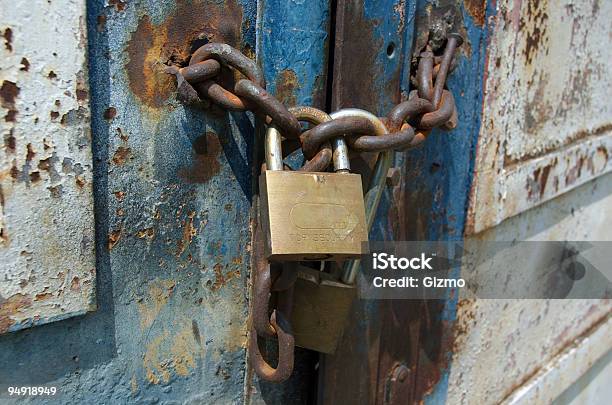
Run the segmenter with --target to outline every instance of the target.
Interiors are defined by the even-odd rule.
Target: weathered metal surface
[[[497,13],[492,25],[492,34],[488,46],[485,91],[481,131],[476,162],[467,233],[480,232],[510,217],[557,196],[585,182],[609,171],[612,167],[609,157],[612,144],[612,108],[609,102],[609,90],[612,85],[612,68],[608,62],[612,57],[612,51],[606,40],[612,33],[609,21],[612,14],[612,3],[604,1],[546,1],[532,2],[505,0],[497,2]]]
[[[402,1],[367,1],[338,1],[337,5],[331,110],[347,107],[363,108],[381,116],[385,116],[400,99],[400,86],[406,49],[410,47],[415,3]],[[382,403],[387,376],[395,364],[386,354],[381,335],[383,319],[389,312],[389,303],[355,300],[352,305],[346,329],[335,354],[323,356],[320,371],[319,403]],[[392,229],[386,215],[390,205],[390,195],[386,186],[368,239],[373,240],[387,240],[392,238]],[[370,168],[376,153],[353,158],[351,163],[353,168],[362,173],[366,184],[371,173]],[[394,330],[397,335],[403,335],[405,324]],[[403,314],[409,314],[411,308],[404,306]],[[389,324],[384,330],[392,330]]]
[[[551,403],[554,405],[570,405],[591,404],[596,403],[602,399],[612,398],[612,387],[609,383],[612,379],[612,351],[609,352],[593,363],[592,367],[583,374],[568,388]],[[568,352],[568,356],[563,357],[572,360],[579,358],[583,354],[576,350],[577,356],[571,356],[572,352]]]
[[[448,402],[453,403],[549,403],[579,377],[600,357],[612,348],[610,315],[612,311],[612,303],[608,300],[469,300],[459,299],[451,371],[449,377]],[[542,206],[519,215],[483,233],[466,239],[464,243],[477,247],[478,240],[609,240],[612,214],[612,175],[608,174]],[[495,270],[499,279],[508,280],[513,273],[514,262]],[[538,283],[546,283],[540,278]]]
[[[258,40],[257,57],[267,83],[267,90],[287,106],[306,105],[324,109],[326,100],[326,83],[328,67],[328,51],[330,16],[330,1],[280,0],[258,1]],[[316,380],[316,366],[319,354],[297,348],[295,355],[295,365],[293,374],[286,382],[279,384],[268,383],[254,377],[252,372],[248,374],[247,401],[251,403],[291,403],[302,404],[312,402],[312,390]],[[297,162],[296,166],[301,166],[303,159],[300,153],[294,153],[288,160]],[[271,342],[266,342],[266,349],[270,356],[278,350]]]
[[[3,45],[0,54],[0,129],[3,141],[0,151],[0,334],[85,313],[95,309],[95,274],[91,136],[89,126],[89,93],[87,84],[85,5],[83,1],[46,2],[34,11],[28,2],[1,1],[0,30],[3,34]]]
[[[244,394],[248,270],[253,127],[252,118],[242,113],[212,115],[195,108],[185,108],[176,99],[175,77],[162,72],[166,62],[186,66],[189,53],[206,41],[226,42],[254,57],[256,12],[255,1],[112,1],[93,0],[87,1],[96,222],[96,242],[99,309],[92,314],[0,338],[0,363],[14,366],[0,368],[1,385],[57,385],[61,403],[147,403],[160,402],[227,403],[242,402]],[[58,25],[63,27],[64,11],[55,16]],[[31,14],[44,13],[44,8],[29,7]],[[60,8],[69,1],[52,1]],[[55,41],[54,35],[47,35],[44,41]],[[65,25],[72,31],[79,25]]]

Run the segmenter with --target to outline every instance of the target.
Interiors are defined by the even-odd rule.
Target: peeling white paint
[[[95,274],[91,137],[89,125],[88,87],[87,83],[85,1],[73,0],[31,3],[0,0],[0,33],[1,37],[0,84],[2,88],[0,114],[2,144],[0,150],[0,333],[83,313],[95,309]]]
[[[466,233],[471,234],[481,232],[515,215],[564,193],[612,169],[612,107],[609,96],[612,85],[612,49],[605,39],[612,35],[609,19],[612,12],[612,2],[587,0],[541,1],[525,1],[506,0],[498,2],[493,31],[488,48],[483,114]]]
[[[459,404],[495,404],[507,400],[512,403],[548,403],[574,382],[600,357],[612,348],[612,325],[609,318],[612,311],[612,300],[570,299],[548,300],[515,299],[465,300],[460,298],[457,312],[455,344],[449,382],[448,403]],[[608,174],[537,208],[521,214],[491,229],[466,239],[465,243],[477,248],[479,240],[574,241],[610,241],[612,225],[612,174]],[[499,266],[494,270],[498,280],[505,280],[515,272],[517,263],[513,262],[503,265],[498,262]],[[539,282],[536,276],[528,282],[530,288],[538,288],[530,284]],[[546,287],[546,280],[539,279],[542,287]],[[536,263],[539,257],[531,257]],[[542,252],[543,259],[548,252]],[[574,356],[576,350],[580,355]]]

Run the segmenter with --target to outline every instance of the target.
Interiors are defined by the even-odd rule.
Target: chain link
[[[345,139],[350,149],[357,152],[381,152],[376,165],[373,184],[366,195],[368,225],[371,225],[382,190],[379,183],[392,163],[391,151],[412,148],[422,143],[433,128],[452,129],[457,126],[457,110],[452,93],[444,88],[447,75],[451,69],[456,49],[464,42],[459,34],[449,34],[443,55],[435,56],[428,44],[420,54],[416,75],[412,80],[417,89],[410,92],[408,99],[395,106],[386,117],[379,119],[366,111],[349,109],[339,111],[331,115],[312,107],[299,107],[287,108],[277,99],[265,90],[266,84],[262,73],[255,62],[227,44],[209,43],[194,51],[188,66],[180,68],[170,65],[165,71],[176,76],[178,96],[181,101],[190,104],[197,103],[208,109],[212,103],[225,110],[238,111],[250,111],[263,118],[268,125],[274,127],[287,139],[299,140],[306,161],[300,171],[325,171],[332,160],[331,142]],[[287,379],[293,371],[294,343],[290,322],[294,281],[294,271],[284,268],[277,279],[272,282],[271,265],[263,255],[264,237],[259,219],[253,231],[253,294],[249,353],[254,369],[261,378],[278,382]],[[257,336],[270,337],[276,336],[278,340],[278,364],[276,368],[271,367],[261,355]],[[350,283],[354,279],[358,262],[352,261],[347,264],[343,280]],[[269,315],[269,301],[272,290],[279,292],[277,307]],[[246,77],[235,82],[221,79],[233,76],[231,69]],[[313,127],[303,132],[299,121],[309,122]],[[348,168],[348,156],[343,156],[346,160]]]

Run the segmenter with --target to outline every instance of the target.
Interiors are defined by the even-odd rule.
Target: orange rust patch
[[[111,6],[115,7],[116,10],[120,12],[124,10],[126,6],[126,4],[124,1],[120,0],[109,0],[108,4]]]
[[[188,183],[205,183],[220,171],[220,165],[218,158],[222,148],[218,137],[214,132],[209,132],[197,138],[194,142],[194,149],[192,153],[192,166],[179,169],[178,176]]]
[[[155,232],[153,228],[151,227],[138,231],[136,234],[136,236],[140,239],[153,239],[155,234]]]
[[[518,30],[526,31],[527,33],[524,54],[525,60],[527,64],[531,64],[540,48],[548,44],[547,26],[548,15],[546,11],[548,6],[548,1],[541,1],[537,2],[527,2],[527,8],[526,12],[522,12]]]
[[[223,287],[230,281],[235,278],[240,277],[240,270],[235,270],[229,271],[224,274],[223,271],[224,267],[221,263],[214,264],[213,270],[215,274],[215,280],[210,287],[211,291],[216,291]]]
[[[486,12],[486,0],[464,0],[464,4],[465,8],[472,18],[477,25],[482,26],[484,25]]]
[[[24,308],[31,306],[31,299],[22,294],[16,294],[12,296],[5,300],[0,300],[0,334],[7,332],[11,326],[15,324],[15,321],[10,317],[15,315],[20,312]]]
[[[276,85],[276,96],[284,105],[289,106],[295,106],[297,101],[296,96],[296,92],[300,87],[296,74],[293,70],[289,69],[285,69],[277,76]]]
[[[119,147],[118,147],[113,156],[112,161],[117,165],[123,165],[131,155],[131,149],[126,147],[121,146]]]
[[[200,0],[193,1],[179,0],[175,11],[160,26],[154,26],[148,15],[142,17],[127,46],[129,58],[126,68],[129,80],[130,89],[146,106],[160,108],[175,90],[174,80],[171,75],[163,73],[162,66],[169,63],[186,65],[190,56],[192,43],[196,40],[206,39],[210,42],[223,42],[235,46],[239,43],[241,36],[242,10],[235,0],[227,0],[223,2]]]
[[[114,194],[116,199],[120,202],[122,202],[124,200],[125,196],[125,192],[121,191],[117,191],[112,194]]]
[[[80,280],[78,276],[76,276],[72,279],[70,289],[75,292],[80,291]]]
[[[190,245],[194,236],[197,234],[197,231],[193,224],[195,215],[195,212],[191,212],[183,223],[183,228],[182,239],[178,241],[177,245],[178,247],[177,256],[180,256]]]
[[[44,301],[49,299],[53,297],[53,294],[51,293],[42,293],[40,294],[36,294],[34,300],[35,301]]]
[[[122,229],[112,231],[109,235],[108,240],[108,247],[110,251],[119,241],[121,237],[121,235]]]

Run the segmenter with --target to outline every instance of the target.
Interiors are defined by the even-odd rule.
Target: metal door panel
[[[482,75],[486,42],[485,15],[492,13],[491,6],[483,2],[467,1],[460,5],[461,32],[467,41],[460,49],[458,66],[448,79],[448,87],[455,94],[459,118],[459,127],[449,132],[434,130],[422,147],[405,153],[396,153],[396,166],[401,168],[401,180],[398,186],[389,188],[386,201],[382,202],[370,239],[375,240],[461,240],[465,221],[465,212],[471,180],[471,162],[480,125]],[[423,303],[412,301],[361,301],[356,304],[340,350],[333,356],[326,356],[323,380],[323,403],[351,402],[384,403],[386,394],[386,382],[395,363],[403,363],[410,368],[409,381],[412,400],[436,403],[444,402],[448,388],[448,376],[453,345],[453,328],[455,319],[456,299],[449,290],[449,300]],[[365,1],[363,8],[376,7],[380,15],[394,16],[401,12],[405,19],[405,44],[412,44],[413,35],[419,35],[419,31],[414,32],[414,23],[427,19],[432,7],[428,1],[406,2],[399,6],[381,7],[379,3]],[[405,45],[400,52],[404,70],[397,82],[390,80],[379,87],[376,95],[381,105],[373,109],[380,114],[387,114],[391,101],[410,90],[407,64],[414,50]],[[395,35],[398,26],[395,17],[379,18],[377,27],[388,35]],[[354,104],[348,94],[343,101],[344,105]],[[344,43],[350,43],[352,31],[348,30]],[[379,72],[385,71],[384,65],[372,69]],[[350,14],[352,19],[360,19],[359,15]],[[385,52],[384,48],[378,47],[377,52]],[[449,1],[439,5],[455,4]],[[350,10],[361,9],[355,5]]]
[[[34,11],[28,2],[1,1],[0,29],[4,38],[0,59],[0,113],[3,144],[0,148],[0,334],[84,314],[96,309],[95,290],[94,221],[89,96],[87,79],[85,5],[84,1],[72,1],[62,4],[47,1]],[[62,24],[56,23],[61,16]]]
[[[207,41],[227,42],[253,55],[255,47],[256,1],[138,1],[87,1],[87,17],[94,161],[94,181],[99,309],[90,315],[2,340],[0,363],[17,365],[12,370],[0,369],[0,382],[21,385],[45,384],[58,386],[64,402],[147,402],[172,400],[227,403],[241,401],[244,396],[248,266],[249,260],[252,179],[253,119],[244,113],[213,115],[178,103],[173,77],[163,73],[164,63],[186,63],[190,48]]]
[[[608,172],[612,166],[608,157],[612,142],[610,117],[612,112],[608,98],[611,83],[610,48],[604,39],[611,34],[609,19],[612,3],[599,1],[525,2],[508,0],[497,2],[497,14],[491,22],[492,33],[488,47],[482,126],[478,148],[467,232],[476,233],[493,226],[508,218],[562,194],[596,177]]]

